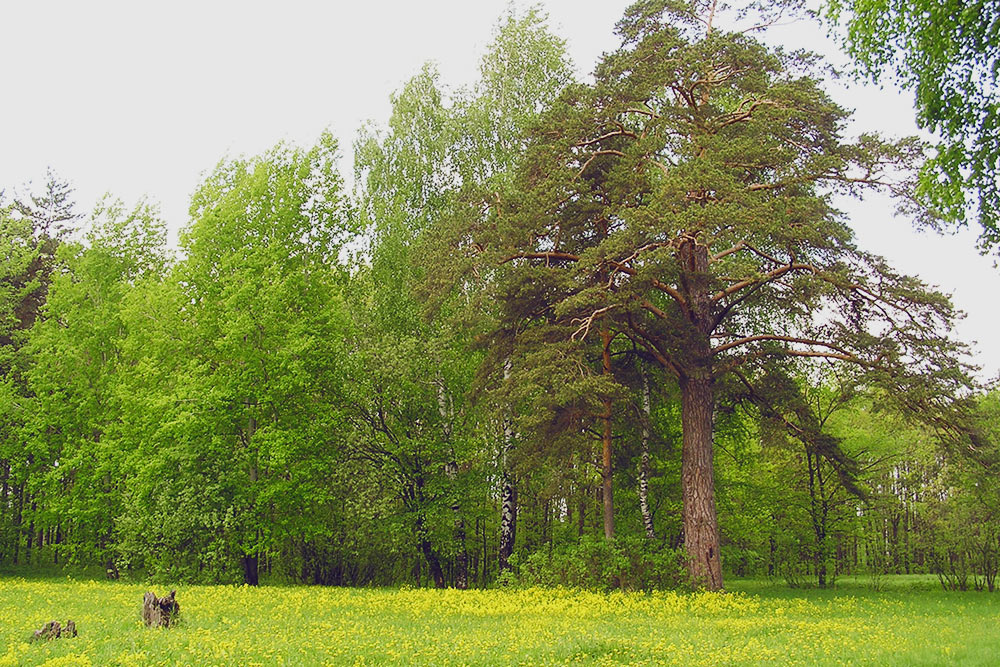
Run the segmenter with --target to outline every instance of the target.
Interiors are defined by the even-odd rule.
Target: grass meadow
[[[836,665],[1000,665],[1000,594],[942,592],[931,579],[893,579],[879,592],[860,581],[841,580],[834,590],[795,590],[761,581],[732,581],[727,593],[597,593],[567,590],[492,590],[358,589],[265,586],[257,587],[177,586],[182,622],[172,629],[145,629],[139,616],[144,591],[166,594],[165,587],[128,583],[0,576],[0,665],[552,665],[750,665],[769,664]],[[75,620],[80,636],[43,643],[29,643],[32,632],[50,620]]]

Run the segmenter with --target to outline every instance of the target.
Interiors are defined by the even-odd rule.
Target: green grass
[[[436,591],[274,587],[177,586],[183,623],[168,630],[144,628],[139,617],[142,595],[149,587],[135,584],[1,576],[0,581],[0,665],[155,664],[210,665],[413,664],[434,665],[589,664],[757,665],[762,663],[816,665],[995,665],[1000,659],[1000,595],[942,592],[930,578],[887,578],[884,592],[874,592],[866,579],[840,580],[835,590],[788,589],[765,581],[734,580],[725,594],[604,594],[559,590]],[[75,620],[81,636],[38,644],[28,643],[31,633],[49,620],[67,621]]]

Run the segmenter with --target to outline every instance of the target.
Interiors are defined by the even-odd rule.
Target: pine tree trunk
[[[642,379],[643,420],[642,427],[641,456],[639,474],[639,496],[641,513],[647,537],[652,540],[656,538],[652,515],[649,506],[648,493],[649,462],[650,458],[649,448],[651,415],[651,399],[648,378],[645,372],[640,369]]]
[[[710,590],[722,589],[721,560],[719,550],[720,542],[714,492],[713,431],[714,398],[711,335],[714,325],[710,286],[708,282],[708,247],[691,236],[682,243],[677,255],[684,272],[681,277],[688,305],[690,329],[679,381],[682,397],[682,490],[684,541],[689,561],[689,571],[694,583]]]
[[[690,573],[695,583],[711,590],[722,589],[722,579],[718,527],[714,493],[713,460],[713,416],[714,398],[711,378],[699,377],[681,379],[683,440],[682,461],[682,488],[684,541],[689,560]]]

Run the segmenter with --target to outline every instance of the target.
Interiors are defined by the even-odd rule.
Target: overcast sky
[[[80,210],[90,210],[99,196],[108,191],[130,203],[144,195],[157,202],[174,233],[186,224],[188,200],[203,174],[226,155],[261,152],[282,139],[309,145],[325,127],[333,131],[346,151],[341,171],[350,175],[349,146],[365,120],[386,121],[390,94],[429,60],[437,63],[445,85],[455,88],[474,81],[480,56],[507,4],[506,0],[370,0],[359,2],[285,0],[281,2],[225,1],[0,0],[0,71],[4,94],[0,107],[0,188],[12,188],[30,180],[40,183],[48,166],[74,185]],[[968,316],[958,327],[959,338],[981,341],[975,358],[989,377],[1000,372],[1000,348],[992,342],[1000,322],[996,303],[1000,288],[1000,269],[974,251],[975,233],[946,237],[914,232],[907,220],[894,219],[885,202],[846,203],[862,248],[886,255],[894,266],[950,293]],[[565,38],[581,76],[590,72],[600,54],[617,46],[612,28],[629,3],[625,0],[547,0],[542,3],[556,33]],[[842,104],[857,111],[852,131],[878,131],[891,136],[916,133],[910,96],[842,81],[829,89]],[[825,53],[837,63],[845,60],[820,29],[806,22],[784,27],[772,38]]]

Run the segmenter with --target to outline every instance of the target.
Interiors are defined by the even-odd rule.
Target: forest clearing
[[[74,184],[48,169],[44,183],[0,191],[0,665],[611,665],[987,665],[1000,652],[1000,382],[985,350],[959,332],[964,309],[995,313],[989,280],[978,282],[970,309],[922,270],[908,270],[865,240],[895,215],[909,229],[978,232],[975,251],[1000,258],[1000,28],[1000,0],[976,3],[870,2],[639,0],[603,29],[616,42],[582,71],[542,7],[508,7],[480,54],[476,78],[453,83],[433,61],[411,70],[375,120],[359,122],[353,137],[326,126],[308,143],[281,139],[248,153],[220,152],[190,183],[187,214],[168,220],[154,200],[103,197],[89,212],[76,208]],[[896,136],[897,122],[869,131],[836,86],[841,74],[877,84],[890,72],[915,98],[916,135]],[[844,66],[784,41],[787,23],[819,20],[854,64]],[[216,84],[249,67],[206,55],[212,94],[184,92],[184,100],[218,100]],[[328,67],[287,97],[281,112],[308,105],[299,94],[327,82],[332,56],[299,59]],[[271,96],[275,81],[252,82],[256,94],[235,117]],[[374,43],[342,69],[364,69],[382,48]],[[286,26],[290,35],[304,24],[349,25],[299,16]],[[220,52],[257,53],[265,38]],[[335,105],[351,98],[351,86],[340,82]]]
[[[577,665],[755,665],[759,664],[842,665],[994,664],[1000,649],[1000,637],[990,631],[1000,615],[1000,600],[991,595],[943,592],[931,578],[890,576],[883,591],[875,592],[867,579],[845,580],[837,590],[791,589],[761,580],[734,580],[729,592],[599,593],[565,589],[497,589],[489,590],[371,589],[284,587],[182,586],[176,594],[181,604],[181,622],[167,630],[145,628],[138,613],[145,586],[131,583],[17,578],[0,578],[0,665],[280,665],[349,664],[486,665],[572,664]],[[31,630],[56,617],[76,620],[79,637],[30,644]]]

